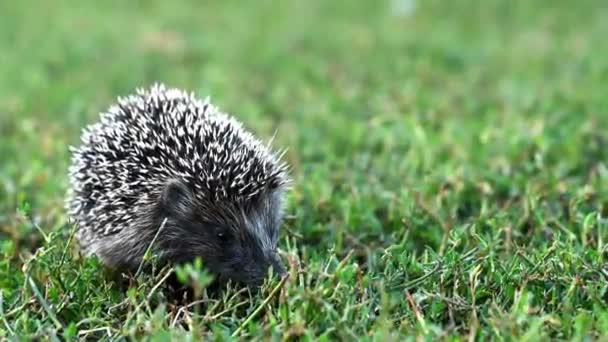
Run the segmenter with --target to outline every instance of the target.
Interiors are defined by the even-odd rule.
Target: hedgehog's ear
[[[189,215],[194,207],[194,196],[188,187],[182,181],[176,180],[170,180],[165,185],[161,197],[161,206],[171,215],[182,216]]]

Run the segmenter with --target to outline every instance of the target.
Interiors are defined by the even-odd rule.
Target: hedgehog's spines
[[[169,179],[177,177],[186,180],[194,188],[197,199],[201,201],[224,201],[241,202],[248,201],[267,189],[287,186],[290,181],[287,176],[287,166],[281,159],[285,151],[272,151],[269,144],[264,145],[243,128],[240,122],[217,109],[207,96],[202,102],[192,94],[156,82],[149,88],[137,88],[135,94],[117,98],[117,102],[100,115],[100,121],[83,128],[80,147],[69,147],[74,160],[69,170],[71,186],[66,204],[69,215],[79,222],[82,230],[105,234],[112,234],[128,227],[139,219],[138,215],[154,204],[163,185]],[[83,231],[80,235],[90,235]]]

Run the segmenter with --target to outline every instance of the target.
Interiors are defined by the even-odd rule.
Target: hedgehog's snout
[[[270,262],[269,263],[272,268],[273,272],[273,275],[280,277],[282,277],[287,273],[285,268],[279,257],[278,253],[273,253],[270,258]]]
[[[262,258],[257,260],[251,259],[248,265],[244,269],[243,278],[241,278],[245,283],[256,286],[262,285],[266,278],[272,273],[272,276],[276,278],[282,278],[287,273],[285,268],[277,253],[272,251]]]

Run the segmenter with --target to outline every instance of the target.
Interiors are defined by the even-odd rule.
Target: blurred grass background
[[[187,323],[163,293],[146,296],[159,279],[140,279],[128,293],[116,289],[94,261],[79,259],[75,245],[66,246],[70,233],[62,207],[67,182],[68,146],[77,144],[81,128],[96,119],[117,97],[157,81],[194,91],[233,114],[265,140],[276,132],[274,146],[286,148],[295,183],[289,198],[289,218],[280,243],[293,259],[292,279],[277,300],[240,332],[241,336],[285,338],[393,338],[424,336],[429,338],[600,339],[608,329],[606,246],[608,123],[608,44],[608,5],[601,1],[417,1],[413,0],[332,2],[230,1],[53,1],[43,2],[0,2],[0,315],[0,336],[140,337],[229,336],[265,298],[255,294],[241,305],[240,296],[207,299],[217,306],[194,313]]]

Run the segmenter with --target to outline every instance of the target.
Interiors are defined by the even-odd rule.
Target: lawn
[[[452,340],[600,340],[608,337],[608,7],[603,1],[394,0],[390,1],[76,1],[0,1],[0,339],[18,337],[25,339],[133,339],[171,340],[209,338],[397,341],[408,338]],[[284,148],[294,181],[279,244],[291,276],[286,282],[270,281],[258,293],[237,287],[207,291],[208,274],[196,264],[174,270],[196,291],[194,300],[177,299],[164,282],[171,269],[127,279],[105,271],[96,259],[81,257],[63,208],[71,145],[78,144],[80,130],[119,97],[156,81],[191,90],[239,118],[249,129],[278,148]]]

